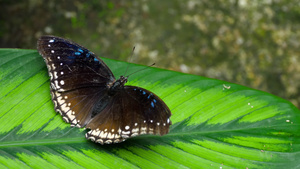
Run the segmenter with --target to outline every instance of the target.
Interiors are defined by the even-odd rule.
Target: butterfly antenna
[[[124,76],[125,76],[127,72],[132,59],[135,48],[135,45],[132,50],[130,60],[129,59],[128,65],[125,72]]]
[[[150,67],[154,66],[156,64],[154,63],[142,69],[136,71],[126,76],[127,78],[131,75],[140,71],[142,71],[149,68]]]

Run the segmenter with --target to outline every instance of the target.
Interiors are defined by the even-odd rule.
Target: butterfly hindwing
[[[95,100],[101,100],[101,94],[106,92],[109,84],[115,81],[113,74],[104,62],[94,54],[85,48],[73,42],[58,37],[48,36],[42,36],[38,42],[38,50],[43,57],[47,65],[48,71],[50,78],[50,85],[52,98],[56,111],[60,113],[65,121],[73,125],[84,126],[91,117]]]
[[[56,111],[60,113],[63,117],[63,120],[69,123],[73,126],[81,127],[86,125],[91,119],[93,116],[93,111],[95,106],[95,102],[99,101],[103,104],[103,108],[106,104],[105,99],[104,97],[98,97],[104,92],[103,89],[99,88],[81,88],[63,92],[59,92],[52,90],[51,91],[52,98],[54,105]]]
[[[124,86],[124,90],[120,91],[115,95],[110,100],[107,107],[100,113],[94,117],[86,127],[92,129],[85,136],[93,141],[101,143],[113,143],[122,141],[130,137],[137,136],[142,134],[146,134],[163,135],[168,133],[171,123],[170,119],[171,113],[169,109],[166,105],[158,96],[151,92],[145,89],[133,86]]]

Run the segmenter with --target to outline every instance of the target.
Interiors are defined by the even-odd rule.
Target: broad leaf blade
[[[45,64],[36,51],[32,50],[0,49],[0,167],[19,168],[68,168],[72,167],[81,168],[91,168],[97,166],[97,168],[185,168],[210,168],[214,167],[231,168],[299,168],[298,160],[300,156],[300,111],[289,102],[270,94],[227,82],[153,68],[149,68],[141,72],[133,74],[130,78],[128,84],[142,87],[150,90],[162,98],[170,108],[173,114],[171,118],[173,124],[170,129],[170,133],[162,137],[149,135],[136,137],[119,144],[103,145],[92,143],[84,138],[85,130],[71,127],[62,121],[60,115],[54,112],[53,105],[50,98],[49,81]],[[127,63],[103,59],[113,71],[116,77],[122,74],[127,67]],[[140,70],[143,66],[131,64],[129,68],[130,72]]]

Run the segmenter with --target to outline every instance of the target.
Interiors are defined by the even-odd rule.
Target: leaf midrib
[[[43,145],[60,144],[80,143],[81,143],[86,139],[83,137],[73,137],[71,138],[50,139],[36,140],[32,140],[28,142],[24,141],[16,141],[2,142],[0,146],[0,148],[14,147],[18,146],[32,146]]]
[[[81,143],[88,141],[84,138],[84,136],[80,137],[65,138],[53,139],[34,140],[26,141],[11,141],[1,142],[0,148],[14,147],[19,146],[33,146],[42,145],[61,144]],[[216,130],[206,131],[208,132],[203,131],[199,132],[195,131],[190,132],[170,133],[164,136],[165,137],[183,136],[185,135],[189,136],[194,135],[201,135],[218,133],[235,132],[241,131],[246,132],[244,131],[251,130],[260,129],[262,128],[254,127],[253,128],[241,129],[234,129],[220,130]],[[287,125],[274,125],[272,126],[268,126],[267,128],[279,127],[280,126],[289,126]],[[144,136],[149,138],[154,137],[158,137],[160,136],[152,135],[144,135]],[[299,126],[300,126],[300,125],[296,125]]]

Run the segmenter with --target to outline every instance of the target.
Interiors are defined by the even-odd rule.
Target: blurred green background
[[[0,48],[25,48],[36,49],[36,42],[39,36],[49,34],[68,38],[88,48],[99,56],[126,61],[129,61],[132,47],[137,46],[131,62],[140,64],[149,65],[155,62],[157,67],[218,79],[240,84],[268,92],[289,100],[298,107],[300,107],[300,7],[299,1],[283,0],[220,0],[216,1],[206,0],[137,0],[133,1],[117,0],[112,1],[104,0],[54,0],[50,1],[28,0],[0,0]]]

